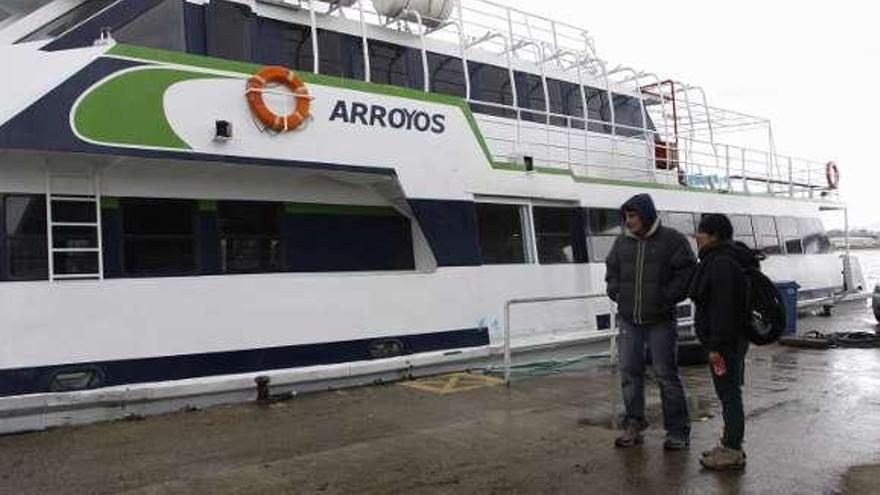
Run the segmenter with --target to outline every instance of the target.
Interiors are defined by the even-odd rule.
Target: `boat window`
[[[694,252],[698,251],[695,238],[696,232],[696,223],[695,214],[688,212],[667,212],[665,211],[660,213],[661,223],[665,226],[673,229],[681,233],[687,237],[689,244]]]
[[[782,248],[780,242],[775,219],[771,216],[753,216],[752,221],[756,237],[757,245],[757,249],[762,253],[766,255],[774,255],[782,253]]]
[[[602,209],[592,208],[588,210],[588,227],[590,247],[589,251],[592,261],[597,262],[604,262],[610,252],[616,238],[623,232],[622,227],[622,221],[620,210],[616,209]]]
[[[586,255],[581,238],[582,231],[579,208],[553,207],[536,206],[532,208],[538,259],[541,264],[586,263]]]
[[[361,38],[341,33],[320,29],[318,33],[319,55],[320,59],[319,70],[320,74],[348,78],[363,79],[364,75],[362,42]]]
[[[227,273],[251,273],[280,271],[282,253],[280,229],[282,203],[239,201],[221,201],[216,204],[220,234],[221,271]]]
[[[123,265],[125,275],[146,276],[177,275],[193,273],[196,269],[194,231],[194,202],[185,200],[157,199],[141,199],[127,198],[120,200],[123,234]]]
[[[258,42],[255,47],[254,62],[264,65],[278,65],[297,70],[312,72],[313,68],[313,58],[311,34],[310,26],[288,23],[264,17],[259,17],[257,23],[257,36]]]
[[[644,123],[642,117],[642,107],[638,98],[630,96],[618,94],[613,94],[614,108],[614,115],[617,135],[629,137],[644,137],[643,128],[653,129],[653,125],[646,113]]]
[[[806,254],[819,254],[826,253],[831,251],[831,244],[821,220],[818,218],[799,218],[798,221],[804,252]]]
[[[733,237],[735,241],[739,241],[745,244],[752,249],[756,249],[755,232],[750,215],[730,215],[729,218],[733,227]]]
[[[286,204],[283,224],[284,250],[288,270],[298,272],[380,271],[397,270],[411,270],[415,268],[410,220],[389,207],[294,204]]]
[[[524,109],[537,110],[537,112],[525,111],[520,110],[520,118],[525,121],[539,122],[543,123],[546,122],[546,113],[545,96],[541,77],[537,75],[516,71],[514,74],[516,84],[519,108]]]
[[[256,30],[256,17],[248,5],[224,1],[208,3],[205,8],[205,28],[207,55],[219,58],[244,61],[252,60],[254,53],[254,34]]]
[[[797,219],[793,217],[777,217],[776,219],[780,235],[782,239],[786,254],[803,254],[804,251],[801,242],[801,234],[798,225]]]
[[[423,89],[424,85],[423,81],[424,77],[420,50],[375,40],[368,40],[370,62],[371,82],[418,89]]]
[[[520,205],[512,205],[481,203],[476,203],[476,210],[480,251],[483,264],[526,264],[526,242],[524,236],[524,218],[523,214],[525,207]]]
[[[179,0],[165,0],[160,3],[125,26],[113,32],[113,37],[119,42],[168,50],[185,51],[186,45],[184,15],[184,3]]]
[[[466,88],[462,61],[458,58],[434,53],[428,53],[428,59],[431,91],[438,93],[462,97],[466,97]]]
[[[48,39],[58,37],[71,29],[84,22],[96,14],[116,1],[117,0],[89,0],[78,5],[57,18],[21,39],[16,43],[23,43]]]
[[[550,123],[557,126],[584,129],[583,99],[578,85],[563,81],[552,79],[547,79],[547,85],[550,107],[550,112],[554,114],[570,116],[575,118],[570,119],[554,116],[550,116]]]
[[[611,134],[612,130],[612,126],[601,122],[611,123],[611,114],[608,97],[608,93],[605,89],[600,89],[584,86],[585,96],[587,103],[589,124],[588,130],[592,132]]]
[[[47,242],[46,227],[46,212],[45,195],[9,195],[4,198],[3,204],[4,214],[3,218],[4,224],[7,277],[14,280],[44,280],[48,278]]]
[[[469,74],[472,92],[471,99],[489,103],[495,105],[471,104],[471,108],[476,112],[491,115],[514,118],[516,114],[511,110],[496,105],[513,106],[513,100],[510,77],[507,69],[491,65],[469,61]]]

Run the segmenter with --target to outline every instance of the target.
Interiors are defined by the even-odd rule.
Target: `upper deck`
[[[529,169],[591,180],[633,182],[663,186],[815,199],[837,199],[837,190],[828,184],[826,163],[777,154],[769,120],[713,107],[700,87],[634,68],[611,64],[601,58],[589,33],[581,28],[485,0],[451,0],[442,2],[341,0],[214,0],[210,1],[154,0],[139,2],[141,14],[123,22],[115,12],[128,0],[53,0],[10,14],[0,27],[0,42],[45,42],[44,51],[75,47],[78,32],[91,25],[91,40],[101,28],[109,27],[113,37],[120,42],[263,64],[280,64],[297,70],[462,97],[474,112],[494,164],[499,168]],[[746,145],[734,138],[749,130],[751,138]],[[756,135],[764,145],[755,146]]]

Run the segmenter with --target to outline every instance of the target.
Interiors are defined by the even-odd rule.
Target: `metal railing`
[[[826,182],[826,163],[777,155],[770,120],[710,106],[702,87],[660,78],[657,74],[623,66],[610,66],[598,56],[591,34],[585,29],[487,0],[455,0],[450,17],[438,20],[406,8],[393,18],[378,13],[370,1],[257,0],[262,3],[304,11],[302,19],[310,25],[314,73],[321,73],[318,29],[340,25],[329,22],[330,17],[347,20],[362,42],[364,80],[370,81],[369,33],[376,33],[377,28],[391,29],[412,37],[410,47],[420,51],[424,92],[432,91],[426,40],[449,42],[448,54],[460,57],[463,74],[469,74],[469,60],[493,58],[508,71],[511,105],[498,105],[513,110],[513,137],[490,136],[488,141],[502,145],[492,152],[505,160],[543,144],[545,155],[532,158],[548,167],[564,165],[575,175],[594,177],[594,172],[606,170],[612,175],[634,175],[633,142],[640,142],[643,149],[638,175],[649,181],[670,182],[663,170],[674,170],[672,183],[688,187],[798,197],[838,198],[835,189]],[[528,72],[541,77],[544,109],[552,108],[547,83],[548,69],[569,74],[569,82],[576,82],[580,88],[583,116],[561,115],[521,107],[514,70],[521,70],[524,63],[534,68]],[[590,120],[583,86],[598,88],[607,94],[610,122]],[[641,114],[640,126],[627,126],[616,121],[614,94],[636,98]],[[764,150],[718,142],[717,137],[724,132],[755,130],[763,134]],[[521,132],[523,112],[545,115],[544,143],[535,143]],[[611,136],[572,129],[571,122],[579,122],[589,129],[589,123],[611,127]],[[562,136],[565,146],[552,141],[561,131],[547,119],[560,117],[568,119],[567,135]],[[464,77],[465,100],[489,106],[495,104],[479,101],[472,92],[470,77]],[[592,149],[591,140],[603,141],[609,146]],[[650,128],[646,115],[650,114],[658,130]],[[562,162],[553,156],[566,156]]]
[[[509,300],[505,303],[504,318],[504,338],[503,353],[504,382],[508,387],[510,383],[512,354],[510,323],[510,308],[515,305],[581,300],[588,301],[598,299],[607,298],[607,294],[602,293],[587,294],[564,296],[554,296],[523,298],[516,298]],[[609,349],[611,356],[611,360],[615,360],[616,350],[617,326],[614,308],[609,307],[611,326],[610,330],[606,332],[598,332],[596,336],[608,336],[611,340]]]

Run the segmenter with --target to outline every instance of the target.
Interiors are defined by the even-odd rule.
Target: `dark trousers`
[[[715,389],[722,406],[722,412],[724,427],[722,442],[724,446],[732,449],[741,450],[744,437],[745,418],[742,397],[742,386],[744,382],[744,373],[745,357],[748,347],[748,341],[743,341],[727,350],[720,352],[726,363],[726,373],[721,376],[717,376],[711,371]]]
[[[618,343],[618,354],[624,402],[626,413],[625,422],[629,425],[635,425],[644,429],[647,425],[645,418],[644,380],[646,364],[646,345],[651,351],[653,371],[659,381],[665,430],[670,434],[689,437],[690,433],[690,422],[684,388],[678,373],[677,358],[677,325],[675,321],[649,325],[636,325],[621,319]]]

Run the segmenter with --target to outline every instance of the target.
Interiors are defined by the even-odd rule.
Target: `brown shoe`
[[[700,462],[703,467],[707,469],[717,471],[736,470],[740,470],[744,468],[746,464],[745,456],[743,450],[736,450],[725,447],[720,447],[708,452],[706,456],[701,458]]]

